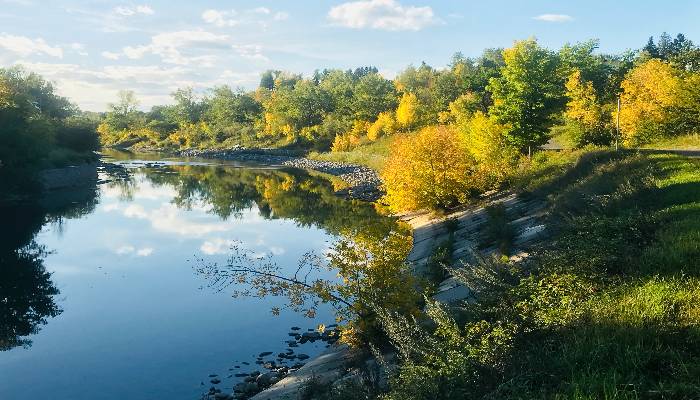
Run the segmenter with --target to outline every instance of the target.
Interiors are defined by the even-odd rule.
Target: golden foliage
[[[392,112],[381,112],[376,121],[370,125],[367,131],[367,136],[370,141],[374,141],[383,136],[387,136],[392,134],[396,132],[396,122],[394,116]]]
[[[565,85],[567,92],[566,92],[568,99],[565,115],[568,118],[576,121],[585,127],[591,129],[597,129],[604,124],[602,107],[598,103],[595,90],[591,82],[582,80],[580,70],[575,70],[569,77]]]
[[[678,72],[669,64],[657,59],[652,59],[631,70],[621,84],[623,92],[621,96],[622,108],[620,114],[620,123],[623,140],[627,145],[635,145],[651,140],[659,135],[659,127],[668,119],[668,110],[679,102],[679,92],[682,82]]]
[[[400,126],[405,129],[409,129],[416,123],[419,104],[417,96],[412,93],[405,93],[400,100],[396,113],[396,120],[399,125]]]
[[[343,134],[336,135],[331,150],[335,152],[349,151],[358,146],[361,142],[363,136],[365,136],[370,126],[369,122],[363,121],[354,121],[353,126],[350,131]]]
[[[392,151],[381,174],[385,186],[386,194],[384,200],[391,210],[399,212],[420,209],[443,209],[466,201],[472,188],[469,176],[474,166],[474,161],[464,147],[464,142],[453,128],[442,126],[434,126],[425,128],[416,134],[398,138],[392,147]]]
[[[472,177],[472,185],[482,190],[491,189],[505,181],[516,166],[519,154],[518,150],[509,144],[506,138],[508,127],[497,122],[478,110],[462,127],[468,152],[475,161],[474,171]]]

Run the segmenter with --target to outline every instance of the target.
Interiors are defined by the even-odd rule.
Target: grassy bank
[[[340,152],[312,152],[307,156],[312,159],[337,162],[357,164],[366,166],[378,171],[382,169],[386,160],[389,155],[394,137],[389,136],[380,138],[376,141],[363,144],[350,151]]]
[[[448,313],[436,304],[427,310],[436,327],[431,330],[396,317],[385,324],[403,359],[386,399],[461,399],[465,398],[576,399],[695,399],[700,393],[700,160],[670,155],[653,155],[597,150],[539,154],[514,184],[534,195],[550,200],[553,240],[531,257],[527,265],[509,266],[497,262],[466,268],[462,278],[481,293],[479,304],[464,304],[458,314]]]

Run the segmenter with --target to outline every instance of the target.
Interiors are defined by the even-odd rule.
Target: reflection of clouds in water
[[[247,248],[253,252],[249,255],[255,258],[261,258],[266,257],[268,253],[275,256],[286,254],[286,249],[278,246],[260,246],[264,245],[265,241],[259,238],[255,243],[257,248],[251,248],[240,241],[221,238],[210,238],[203,243],[200,247],[200,249],[204,254],[211,255],[216,255],[229,254],[232,247],[236,246],[240,248]]]
[[[196,218],[209,217],[205,215],[196,217],[191,214],[185,214],[175,205],[168,203],[164,203],[158,208],[151,210],[147,210],[142,204],[130,204],[122,209],[120,205],[111,205],[106,211],[121,211],[124,216],[128,218],[140,219],[149,221],[154,229],[162,232],[175,234],[187,237],[201,237],[208,234],[216,232],[224,232],[233,229],[228,223],[220,221],[216,222],[199,222],[192,220]]]
[[[136,252],[137,256],[143,257],[147,257],[151,255],[153,253],[154,249],[149,247],[148,248],[144,248],[140,249]]]
[[[229,253],[231,248],[236,242],[236,241],[219,238],[214,238],[204,242],[201,246],[200,249],[202,252],[208,255],[227,254]]]
[[[118,203],[109,203],[111,204],[106,204],[102,206],[102,208],[105,212],[109,212],[119,210],[120,206]]]
[[[156,187],[146,182],[142,179],[139,179],[139,183],[138,190],[133,191],[133,199],[156,200],[167,200],[171,199],[177,195],[176,191],[173,187],[165,185],[164,186]],[[121,198],[123,191],[124,190],[117,185],[104,185],[101,192],[101,196],[105,198]]]
[[[154,249],[150,247],[146,247],[138,249],[133,246],[129,245],[125,245],[118,248],[114,250],[115,254],[120,255],[135,255],[139,257],[147,257],[151,255],[154,251]]]
[[[270,246],[269,249],[270,253],[274,255],[281,255],[285,253],[287,251],[283,248],[274,246]]]

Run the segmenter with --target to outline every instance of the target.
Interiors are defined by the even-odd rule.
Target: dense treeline
[[[99,140],[95,130],[98,118],[89,118],[83,114],[65,98],[57,95],[52,84],[35,73],[29,73],[19,68],[0,69],[0,181],[7,194],[16,189],[29,189],[36,183],[31,179],[38,168],[62,165],[94,158],[92,151],[99,147]]]
[[[640,50],[617,55],[599,54],[597,40],[565,45],[556,52],[543,47],[534,39],[518,41],[509,49],[487,49],[480,57],[468,58],[456,53],[447,67],[439,70],[426,64],[406,68],[393,80],[385,79],[373,66],[350,70],[322,70],[309,77],[278,71],[265,71],[256,90],[249,92],[224,86],[213,88],[201,97],[188,88],[173,93],[174,104],[154,107],[148,112],[137,111],[138,102],[132,92],[121,92],[119,101],[111,105],[98,129],[104,144],[112,146],[170,149],[293,146],[323,151],[346,152],[386,136],[411,137],[402,147],[400,139],[392,146],[396,155],[383,172],[388,194],[387,201],[395,210],[448,207],[463,201],[471,194],[499,186],[525,154],[529,155],[553,137],[574,147],[620,143],[629,146],[642,145],[666,137],[700,131],[700,49],[680,33],[674,38],[664,32],[656,42],[652,39]],[[442,159],[440,154],[452,154],[459,166],[442,165],[452,173],[446,175],[431,159]],[[621,102],[619,137],[616,130],[618,98]]]
[[[684,96],[692,96],[693,79],[700,65],[700,50],[680,33],[675,39],[664,33],[655,45],[653,37],[642,50],[618,55],[597,54],[598,42],[594,40],[563,47],[555,52],[542,47],[534,39],[518,41],[509,49],[488,49],[478,58],[467,58],[457,52],[446,69],[436,69],[426,64],[408,67],[393,80],[383,78],[373,66],[350,70],[317,70],[310,78],[279,71],[268,71],[263,74],[258,89],[250,92],[223,86],[213,88],[203,96],[197,96],[190,87],[173,92],[174,104],[154,107],[148,112],[137,111],[138,102],[131,91],[121,93],[119,101],[111,106],[100,127],[104,144],[129,146],[139,143],[146,146],[183,148],[265,144],[272,145],[301,145],[322,150],[346,150],[362,142],[375,140],[380,136],[415,130],[425,126],[459,121],[477,112],[492,115],[497,122],[508,126],[507,141],[521,150],[546,143],[550,128],[555,125],[564,126],[577,145],[610,142],[612,108],[618,96],[623,95],[623,124],[626,141],[630,144],[648,140],[650,134],[674,133],[670,126],[659,127],[653,117],[639,111],[640,107],[673,108],[684,101]],[[650,98],[660,94],[667,95],[655,102]],[[683,113],[688,110],[666,110]]]

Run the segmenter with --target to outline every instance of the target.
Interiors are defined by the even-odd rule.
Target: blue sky
[[[700,43],[700,2],[687,0],[668,2],[639,0],[599,1],[518,1],[514,0],[472,1],[385,0],[333,1],[192,1],[138,0],[134,2],[103,1],[0,0],[0,67],[21,64],[55,82],[60,92],[87,110],[102,111],[120,89],[135,90],[144,108],[169,101],[169,94],[178,87],[191,86],[198,90],[222,84],[252,88],[258,83],[260,73],[267,69],[279,69],[309,74],[316,68],[348,68],[374,64],[389,79],[409,64],[418,64],[423,61],[437,67],[445,66],[454,52],[460,51],[469,56],[478,56],[485,47],[508,47],[513,40],[536,36],[544,46],[555,48],[565,43],[597,38],[601,40],[601,52],[616,52],[641,47],[650,35],[683,33],[690,39]]]

